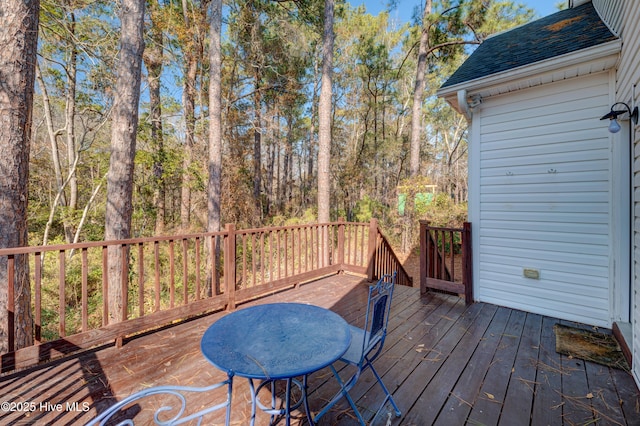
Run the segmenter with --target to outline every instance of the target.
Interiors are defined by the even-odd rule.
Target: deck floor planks
[[[497,348],[479,394],[469,416],[469,423],[473,425],[497,425],[499,420],[506,396],[508,383],[512,371],[523,330],[526,313],[519,311],[512,311]]]
[[[420,403],[415,406],[407,414],[407,420],[417,425],[432,424],[440,413],[440,407],[444,406],[450,397],[455,384],[450,377],[460,377],[491,322],[498,308],[494,305],[484,305],[470,326],[466,329],[453,350],[448,356],[441,355],[442,360],[438,369],[432,379],[423,390],[419,399]]]
[[[562,390],[563,398],[566,402],[563,408],[563,420],[572,424],[588,424],[595,421],[591,405],[591,400],[586,396],[590,393],[585,366],[585,361],[576,358],[572,358],[565,355],[561,355],[562,369],[568,373],[562,376]],[[561,325],[576,326],[574,322],[560,321]]]
[[[539,353],[542,318],[540,315],[532,314],[527,314],[517,353],[508,386],[501,415],[499,424],[507,426],[522,424],[528,425],[533,400],[537,367],[535,362],[538,358]]]
[[[439,426],[461,425],[465,423],[476,397],[479,393],[487,371],[489,367],[510,313],[509,309],[503,308],[498,308],[490,324],[469,361],[465,366],[460,378],[455,384],[450,396],[433,425]]]
[[[611,369],[611,374],[615,388],[618,394],[619,402],[625,417],[627,424],[631,426],[640,426],[640,401],[639,390],[634,388],[633,386],[629,386],[630,374],[620,369]]]
[[[624,371],[606,368],[587,362],[578,370],[574,360],[563,359],[556,353],[552,325],[559,320],[479,303],[465,307],[456,297],[433,293],[420,297],[418,290],[399,286],[395,292],[387,342],[383,352],[374,364],[403,410],[403,417],[393,420],[393,426],[424,425],[420,421],[434,419],[441,425],[493,425],[519,407],[528,406],[531,412],[512,419],[515,424],[545,425],[604,424],[640,425],[640,401],[638,392],[630,375]],[[212,367],[199,352],[200,337],[206,328],[224,313],[218,313],[132,339],[121,348],[105,347],[63,360],[0,377],[0,400],[47,401],[52,403],[87,402],[97,409],[144,387],[165,384],[188,384],[202,386],[224,379],[224,374]],[[356,323],[364,316],[366,289],[360,277],[337,275],[250,303],[265,303],[277,301],[311,303],[331,309]],[[0,413],[0,424],[23,425],[32,424],[67,425],[84,424],[95,412],[93,408],[89,413],[69,412]],[[352,391],[357,403],[369,417],[383,398],[369,371],[361,379]],[[250,404],[247,381],[238,377],[234,383],[232,422],[236,425],[248,425]],[[323,396],[337,390],[337,386],[326,369],[311,376],[310,399],[313,410],[321,407]],[[355,423],[348,407],[342,402],[320,424],[346,426]],[[188,403],[196,409],[223,398],[222,394],[191,396]],[[520,392],[516,384],[535,384],[535,392]],[[203,424],[220,424],[222,414],[207,419]],[[257,426],[268,424],[268,416],[258,413]],[[293,425],[305,425],[302,413],[296,413]],[[593,393],[594,399],[577,399],[586,392]],[[565,391],[572,389],[577,398],[565,397]],[[150,413],[146,410],[140,414],[141,425],[144,421]],[[521,394],[526,401],[516,401],[515,394]],[[570,417],[563,416],[562,409],[569,410]],[[575,400],[589,404],[575,404]]]
[[[590,389],[589,393],[592,407],[594,411],[594,419],[600,422],[608,424],[617,425],[624,424],[624,414],[620,406],[617,394],[613,385],[613,379],[611,378],[610,369],[604,366],[593,363],[585,363],[588,385]]]
[[[451,327],[447,327],[446,331],[440,340],[431,347],[419,361],[418,365],[414,368],[397,393],[397,402],[404,414],[405,421],[410,425],[421,425],[430,423],[416,422],[417,418],[433,414],[432,400],[430,396],[423,393],[426,386],[436,374],[448,356],[453,350],[483,309],[482,305],[476,304],[477,306],[472,305],[456,320],[452,319]]]

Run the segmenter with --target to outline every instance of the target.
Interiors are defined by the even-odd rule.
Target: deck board
[[[529,417],[531,410],[533,399],[533,395],[536,383],[536,366],[533,361],[538,359],[538,352],[540,344],[540,336],[542,320],[542,316],[531,314],[527,314],[515,359],[504,402],[499,424],[504,425],[514,425]]]
[[[402,417],[393,420],[393,425],[555,425],[640,425],[640,396],[631,376],[626,372],[556,354],[553,325],[560,320],[478,302],[467,307],[459,297],[437,293],[420,296],[419,289],[398,286],[394,295],[389,331],[383,352],[374,364],[402,411]],[[220,312],[130,339],[120,348],[106,346],[61,360],[0,377],[0,402],[36,402],[38,409],[30,413],[0,412],[0,424],[23,425],[81,425],[114,401],[146,387],[168,384],[204,386],[224,379],[224,375],[209,364],[199,352],[200,338],[209,325],[226,313]],[[250,304],[280,301],[310,303],[332,309],[352,324],[361,324],[365,313],[366,285],[359,276],[337,275],[254,301]],[[366,419],[371,419],[383,396],[371,373],[366,372],[351,393]],[[309,394],[311,409],[317,411],[339,389],[328,368],[311,375]],[[232,424],[248,425],[251,404],[245,379],[236,378],[234,384]],[[344,426],[356,424],[349,406],[342,400],[319,424]],[[224,398],[222,393],[211,395],[195,395],[189,399],[190,407],[197,409]],[[88,403],[89,412],[68,410],[65,403]],[[138,415],[139,424],[147,424],[152,411],[144,408]],[[305,424],[303,413],[295,413],[293,425]],[[222,424],[219,414],[206,419],[205,424]],[[269,417],[259,412],[257,425],[268,425]],[[54,410],[55,404],[64,404],[61,411]]]
[[[535,419],[538,425],[558,426],[563,424],[562,415],[562,403],[560,394],[557,390],[562,388],[561,357],[555,350],[555,335],[553,331],[553,326],[556,321],[548,317],[543,318],[539,357],[536,363],[537,370],[536,383],[537,391],[532,414],[532,418]]]

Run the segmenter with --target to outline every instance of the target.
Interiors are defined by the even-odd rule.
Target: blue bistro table
[[[252,396],[252,407],[251,426],[255,421],[256,406],[272,415],[284,415],[286,424],[290,425],[290,412],[304,403],[308,421],[313,424],[312,416],[309,410],[306,392],[308,375],[333,363],[343,355],[350,345],[351,335],[348,325],[344,319],[332,311],[317,306],[294,303],[276,303],[255,306],[238,310],[223,317],[210,326],[204,334],[201,341],[201,350],[205,358],[215,366],[230,375],[248,378]],[[277,380],[286,380],[285,402],[283,410],[276,408],[273,382]],[[258,392],[267,384],[272,385],[272,407],[265,407],[257,397]],[[302,394],[301,399],[295,404],[291,404],[291,385],[299,387]],[[256,389],[253,379],[263,381]],[[303,377],[302,384],[294,378]]]

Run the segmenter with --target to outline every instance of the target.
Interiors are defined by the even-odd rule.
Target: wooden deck
[[[374,364],[402,410],[402,418],[392,418],[394,425],[603,425],[640,425],[640,395],[630,375],[623,371],[559,355],[555,351],[555,339],[552,326],[560,320],[482,303],[465,306],[461,298],[433,293],[420,298],[419,289],[396,286],[388,335],[384,351]],[[224,312],[197,319],[129,340],[122,348],[104,347],[56,362],[0,377],[0,402],[30,403],[36,409],[27,413],[0,411],[0,425],[83,424],[110,403],[145,387],[166,384],[202,386],[223,380],[224,376],[201,357],[199,349],[200,335]],[[366,287],[361,277],[337,275],[253,302],[293,301],[314,304],[332,309],[354,324],[362,319]],[[352,393],[365,416],[371,417],[382,395],[367,371]],[[310,398],[312,409],[316,410],[338,389],[327,368],[310,377]],[[249,406],[248,387],[244,379],[236,378],[234,385],[232,423],[239,425],[248,424]],[[343,403],[322,420],[322,424],[350,425],[355,423],[348,407]],[[196,409],[224,398],[222,394],[195,397],[188,402]],[[148,425],[148,411],[141,411],[137,420]],[[268,424],[268,417],[259,412],[258,425]],[[221,424],[221,416],[206,420],[205,424]],[[305,424],[300,414],[293,424]]]

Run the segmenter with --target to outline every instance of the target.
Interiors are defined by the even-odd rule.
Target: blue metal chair
[[[111,406],[89,422],[86,426],[113,424],[117,426],[135,426],[134,418],[142,409],[138,404],[142,399],[156,395],[161,395],[179,402],[179,406],[175,407],[164,405],[156,410],[153,416],[156,425],[170,426],[193,422],[200,425],[205,415],[226,407],[225,426],[230,424],[231,399],[232,395],[232,377],[229,376],[227,380],[205,387],[165,386],[152,387],[135,393],[125,398]],[[187,407],[187,400],[183,393],[194,392],[199,393],[212,391],[227,385],[227,397],[224,402],[208,407],[194,413],[185,415]],[[117,415],[114,420],[118,423],[113,423],[112,418]],[[149,424],[148,420],[143,424]]]
[[[340,360],[356,368],[356,372],[346,380],[342,379],[332,364],[331,368],[340,385],[341,389],[315,417],[313,422],[316,422],[325,414],[344,396],[353,410],[360,424],[365,426],[365,422],[349,393],[355,385],[363,371],[369,368],[376,378],[386,396],[378,411],[382,410],[389,401],[397,417],[402,414],[372,363],[381,352],[385,341],[392,298],[397,272],[390,275],[385,275],[374,285],[369,287],[368,301],[364,329],[350,325],[352,338],[350,347]]]

